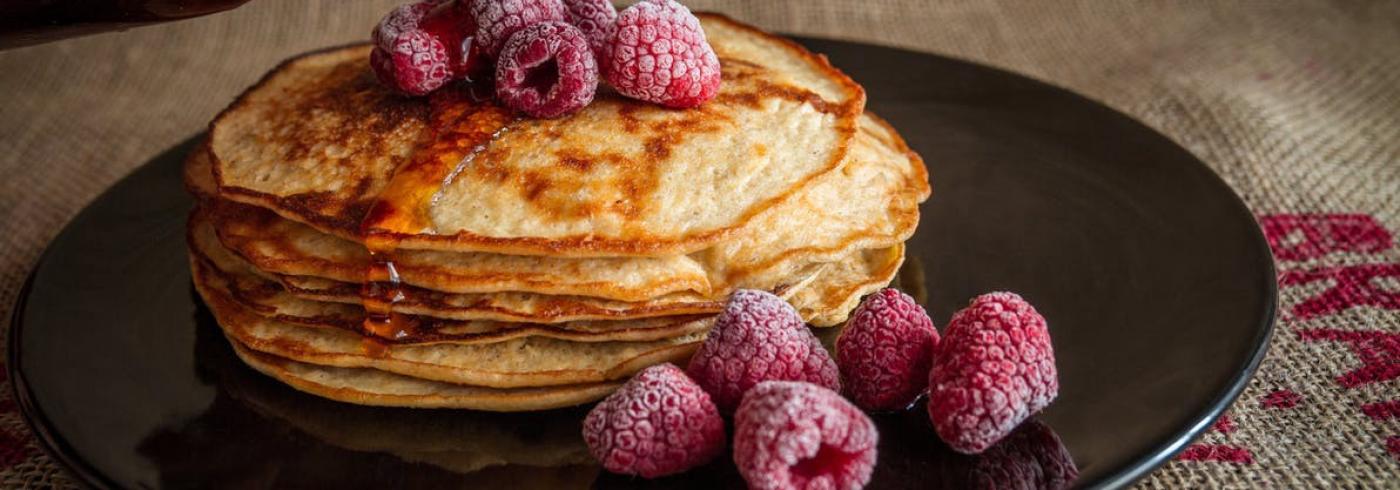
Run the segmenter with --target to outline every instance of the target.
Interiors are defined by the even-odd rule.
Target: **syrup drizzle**
[[[491,100],[479,96],[472,85],[460,85],[442,89],[430,96],[430,140],[417,150],[409,161],[398,169],[380,193],[361,223],[360,231],[371,257],[359,292],[365,313],[363,350],[369,355],[382,356],[387,350],[385,343],[375,338],[396,341],[421,335],[419,322],[412,317],[395,311],[394,306],[405,298],[404,286],[392,259],[405,235],[434,232],[428,213],[435,196],[464,166],[469,165],[488,143],[499,136],[514,119],[510,111]]]

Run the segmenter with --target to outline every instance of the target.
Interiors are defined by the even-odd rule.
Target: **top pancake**
[[[518,119],[491,102],[473,100],[460,85],[426,98],[401,98],[382,88],[368,68],[368,45],[322,51],[289,60],[249,90],[211,124],[212,169],[223,198],[264,207],[332,234],[363,242],[369,237],[389,237],[401,248],[567,256],[656,256],[689,253],[719,242],[766,209],[780,203],[839,166],[847,152],[865,101],[860,87],[821,58],[788,41],[720,16],[701,14],[702,25],[722,64],[723,84],[717,98],[696,109],[672,110],[623,98],[604,88],[588,107],[558,120]],[[422,147],[439,151],[437,158],[420,158]]]

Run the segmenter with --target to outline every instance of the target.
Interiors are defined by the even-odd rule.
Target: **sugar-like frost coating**
[[[835,392],[809,383],[782,381],[767,381],[747,392],[735,416],[733,459],[751,489],[859,489],[869,481],[877,456],[878,432],[873,422],[858,408]]]
[[[618,12],[609,0],[564,0],[568,21],[582,31],[588,39],[588,44],[595,54],[601,58],[615,31]]]
[[[552,21],[537,23],[515,33],[501,52],[496,66],[496,91],[498,98],[508,106],[535,117],[546,118],[557,117],[585,107],[593,100],[598,85],[598,70],[584,34],[574,26],[564,22]]]
[[[687,371],[694,380],[709,392],[722,412],[732,413],[746,391],[761,382],[771,380],[807,381],[833,390],[840,390],[839,374],[835,362],[791,306],[773,294],[755,290],[738,290],[731,296],[705,341],[692,359]]]
[[[721,81],[720,63],[697,18],[684,6],[672,0],[656,0],[637,3],[626,9],[618,16],[615,33],[606,54],[605,71],[608,82],[620,93],[626,96],[675,108],[695,107],[714,97],[718,92]]]
[[[583,435],[590,452],[608,471],[653,478],[682,472],[710,461],[723,451],[725,443],[724,423],[709,396],[677,367],[669,363],[653,366],[637,374],[622,387],[592,409],[584,421]]]
[[[469,1],[470,12],[477,25],[475,39],[483,53],[490,57],[497,56],[513,34],[532,25],[542,22],[557,21],[564,21],[566,16],[564,6],[560,0],[461,0]]]
[[[938,435],[952,448],[963,453],[980,453],[1004,437],[1028,417],[1049,405],[1058,394],[1058,380],[1053,351],[1045,319],[1026,301],[1014,293],[998,292],[979,296],[951,319],[939,344],[929,376],[929,394],[928,413]]]
[[[837,342],[836,354],[846,392],[857,405],[868,410],[895,410],[907,408],[928,388],[928,375],[934,349],[939,339],[928,314],[910,296],[892,288],[886,288],[868,296],[851,315]]]
[[[399,92],[411,95],[424,95],[441,87],[451,79],[448,54],[443,44],[424,31],[414,30],[399,34],[392,43],[390,50],[377,47],[371,52],[370,63],[377,77],[381,82]]]

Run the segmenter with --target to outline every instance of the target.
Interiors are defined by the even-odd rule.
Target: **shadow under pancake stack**
[[[797,45],[721,16],[698,16],[722,64],[723,84],[717,98],[695,109],[671,110],[601,92],[593,104],[561,119],[523,119],[463,83],[422,98],[399,97],[378,84],[368,65],[368,44],[303,54],[278,66],[212,122],[207,139],[186,160],[185,183],[201,202],[188,221],[190,258],[196,288],[244,363],[299,390],[332,399],[367,405],[518,411],[563,407],[601,399],[643,367],[666,361],[683,364],[698,346],[729,294],[740,288],[769,290],[789,301],[812,326],[839,325],[863,295],[888,284],[903,260],[903,244],[918,223],[918,204],[930,195],[923,163],[888,125],[864,110],[864,91],[845,75]]]

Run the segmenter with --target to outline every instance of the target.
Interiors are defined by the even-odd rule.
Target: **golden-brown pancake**
[[[454,408],[490,411],[534,411],[577,405],[603,398],[620,386],[621,382],[611,382],[529,388],[502,389],[437,382],[365,368],[345,368],[304,363],[255,351],[233,339],[229,339],[238,357],[251,367],[300,391],[335,400],[363,405],[424,408]]]
[[[904,245],[902,243],[892,247],[880,249],[868,249],[859,251],[855,257],[838,262],[833,262],[811,286],[798,290],[788,300],[803,318],[813,326],[828,327],[837,325],[845,321],[864,296],[888,285],[898,272],[904,260]]]

